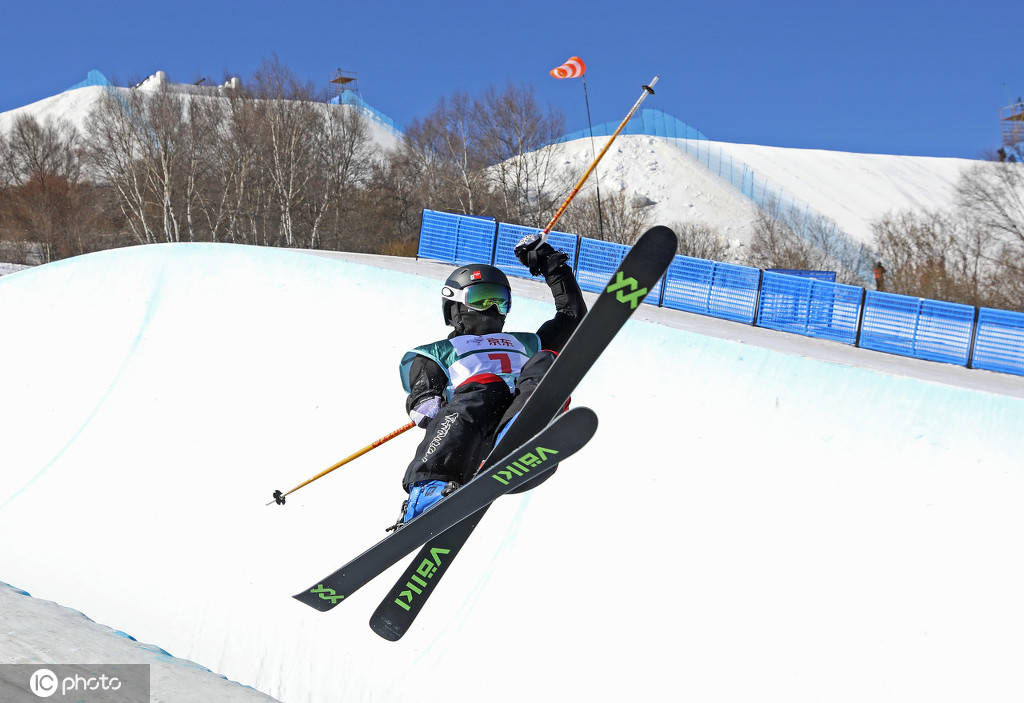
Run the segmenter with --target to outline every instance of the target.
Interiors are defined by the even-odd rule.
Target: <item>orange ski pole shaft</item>
[[[280,491],[275,491],[273,495],[274,499],[265,505],[270,505],[276,503],[283,505],[285,502],[285,497],[305,486],[354,460],[414,427],[416,423],[410,422],[349,456],[343,459],[288,491],[284,493]]]
[[[541,233],[542,240],[546,240],[547,236],[575,197],[619,134],[625,127],[647,96],[654,94],[653,86],[658,82],[659,76],[655,75],[649,85],[644,85],[642,94],[610,137],[604,147],[579,180],[566,199]]]

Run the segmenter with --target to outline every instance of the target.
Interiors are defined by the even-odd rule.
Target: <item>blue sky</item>
[[[644,104],[669,113],[719,140],[805,148],[972,158],[999,146],[999,107],[1024,92],[1024,69],[1019,58],[1019,28],[1024,22],[1024,3],[1011,1],[889,2],[698,2],[556,2],[394,2],[390,0],[217,3],[185,0],[173,3],[106,2],[102,8],[81,3],[5,1],[0,12],[0,112],[61,92],[95,67],[121,85],[162,68],[176,82],[221,78],[225,71],[246,77],[273,53],[304,79],[324,85],[336,68],[357,72],[363,99],[402,125],[427,114],[439,98],[461,89],[474,95],[492,84],[522,83],[534,86],[540,98],[566,112],[568,132],[587,126],[580,81],[556,81],[546,72],[574,54],[587,61],[593,122],[619,121],[640,94],[640,86],[659,73],[658,93]]]

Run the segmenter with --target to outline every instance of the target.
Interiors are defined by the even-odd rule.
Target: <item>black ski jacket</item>
[[[586,313],[587,307],[581,291],[571,269],[566,263],[544,278],[554,297],[556,312],[553,318],[543,323],[537,331],[543,349],[560,352]],[[449,381],[446,374],[436,362],[424,356],[417,356],[410,367],[410,392],[406,401],[407,413],[423,399],[432,396],[443,396]],[[457,333],[453,332],[448,338],[454,337]]]

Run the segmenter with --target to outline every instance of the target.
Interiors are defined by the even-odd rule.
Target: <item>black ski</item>
[[[668,227],[658,226],[647,231],[630,250],[602,293],[580,324],[500,442],[492,450],[486,463],[496,456],[502,456],[549,422],[563,407],[567,399],[607,346],[668,268],[677,250],[678,238]],[[381,637],[394,641],[403,636],[467,539],[487,510],[486,506],[424,545],[409,567],[371,617],[370,626]],[[436,566],[431,579],[411,601],[402,597],[407,585],[427,562]],[[508,492],[518,492],[532,488],[550,476],[551,472],[545,473]],[[446,549],[444,563],[435,563],[431,555],[436,548]]]
[[[534,436],[514,447],[498,461],[492,461],[469,482],[312,587],[293,597],[320,611],[329,610],[409,553],[433,538],[427,557],[407,579],[399,596],[412,602],[434,573],[448,558],[449,550],[438,536],[505,493],[546,472],[553,470],[558,463],[581,449],[593,435],[597,427],[597,416],[590,410],[581,406],[561,416]]]

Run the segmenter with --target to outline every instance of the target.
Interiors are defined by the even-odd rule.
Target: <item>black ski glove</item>
[[[518,242],[514,248],[514,253],[518,260],[529,270],[532,275],[542,275],[546,277],[554,273],[557,268],[568,261],[568,254],[555,250],[551,245],[541,239],[540,234],[529,234]]]

